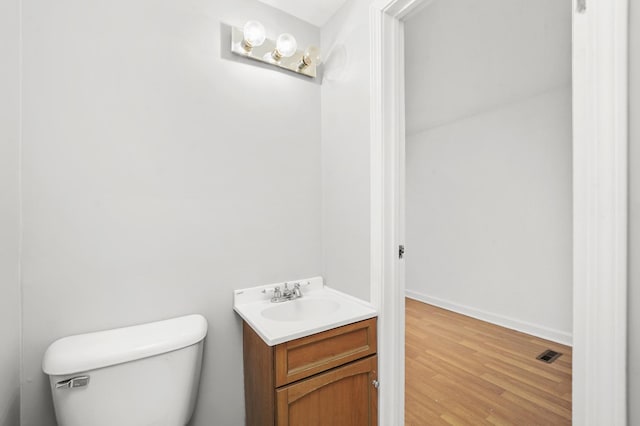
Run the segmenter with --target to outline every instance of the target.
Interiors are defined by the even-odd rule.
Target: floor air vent
[[[552,350],[549,350],[549,349],[544,351],[544,352],[537,356],[537,359],[543,361],[547,363],[551,363],[553,362],[563,354]]]

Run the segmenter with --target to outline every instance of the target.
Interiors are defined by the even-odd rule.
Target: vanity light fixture
[[[284,69],[313,78],[317,77],[317,68],[320,63],[319,48],[310,45],[305,51],[298,50],[297,42],[294,36],[288,33],[281,33],[275,41],[266,37],[264,27],[260,22],[252,20],[246,23],[242,29],[232,27],[232,40],[231,51],[235,54],[254,60]]]

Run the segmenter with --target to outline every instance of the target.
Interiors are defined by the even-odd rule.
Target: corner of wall
[[[356,0],[345,4],[321,29],[321,46],[325,56],[321,91],[322,199],[322,273],[329,285],[354,296],[370,300],[370,208],[369,204],[370,190],[369,158],[370,128],[369,80],[370,76],[368,41],[369,37],[369,0]]]
[[[630,113],[629,128],[629,217],[628,266],[628,359],[627,398],[629,402],[627,406],[627,420],[630,425],[640,424],[640,405],[632,403],[640,399],[640,260],[640,216],[640,79],[636,76],[640,75],[640,27],[640,6],[636,3],[630,1],[629,44],[630,59],[629,70],[630,81],[629,93]]]

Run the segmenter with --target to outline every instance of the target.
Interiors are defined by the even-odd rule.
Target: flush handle
[[[90,376],[79,376],[67,380],[61,381],[56,383],[55,387],[56,389],[67,388],[72,388],[83,387],[88,385],[90,380]]]

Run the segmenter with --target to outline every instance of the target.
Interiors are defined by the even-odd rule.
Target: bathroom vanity
[[[301,298],[280,303],[271,303],[274,285],[236,291],[234,308],[243,319],[243,345],[246,425],[279,425],[377,425],[377,321],[375,309],[367,303],[323,286],[321,277],[303,281]]]

